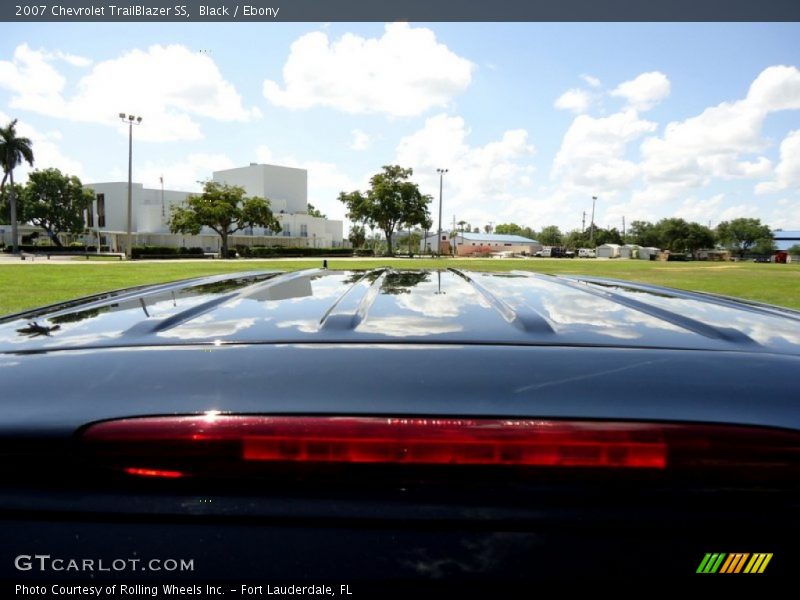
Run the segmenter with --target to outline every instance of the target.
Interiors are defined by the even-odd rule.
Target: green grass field
[[[328,261],[330,269],[362,269],[390,265],[396,269],[439,268],[452,267],[485,271],[529,270],[544,273],[580,274],[611,277],[734,296],[800,309],[800,265],[704,262],[648,262],[635,260],[495,259],[395,259],[333,260]],[[143,284],[161,282],[217,273],[269,269],[292,270],[321,266],[321,260],[253,260],[193,262],[166,261],[159,263],[152,262],[86,261],[82,259],[74,264],[8,263],[0,265],[0,315],[103,291]]]

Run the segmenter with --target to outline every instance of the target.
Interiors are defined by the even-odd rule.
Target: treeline
[[[723,248],[741,256],[748,253],[759,254],[770,254],[776,250],[771,230],[758,219],[750,218],[741,218],[721,222],[716,228],[712,229],[704,225],[679,218],[664,218],[655,223],[638,220],[632,222],[624,235],[616,228],[605,229],[596,226],[564,233],[555,225],[546,226],[539,230],[513,223],[497,225],[494,229],[495,233],[518,235],[534,239],[547,246],[564,246],[571,249],[596,246],[609,243],[622,244],[634,244],[647,247],[654,247],[672,252],[693,254],[702,249]]]

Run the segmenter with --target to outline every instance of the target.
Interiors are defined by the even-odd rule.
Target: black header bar
[[[0,4],[0,20],[8,22],[354,22],[380,22],[403,21],[426,22],[500,22],[523,21],[566,22],[596,21],[603,22],[671,21],[694,22],[760,22],[800,21],[800,1],[796,0],[393,0],[204,0],[71,0],[39,1],[13,0]]]

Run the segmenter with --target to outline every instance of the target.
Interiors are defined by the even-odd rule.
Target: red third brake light
[[[225,475],[243,468],[282,464],[478,465],[528,467],[650,470],[746,467],[797,467],[798,434],[765,428],[704,425],[679,425],[609,421],[395,417],[260,416],[212,414],[205,416],[151,417],[125,419],[96,423],[85,430],[80,439],[92,458],[133,475],[153,477],[177,477],[196,474]]]

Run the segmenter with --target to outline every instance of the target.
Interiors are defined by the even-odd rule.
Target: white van
[[[594,249],[586,248],[578,248],[578,258],[596,258],[596,252]]]

